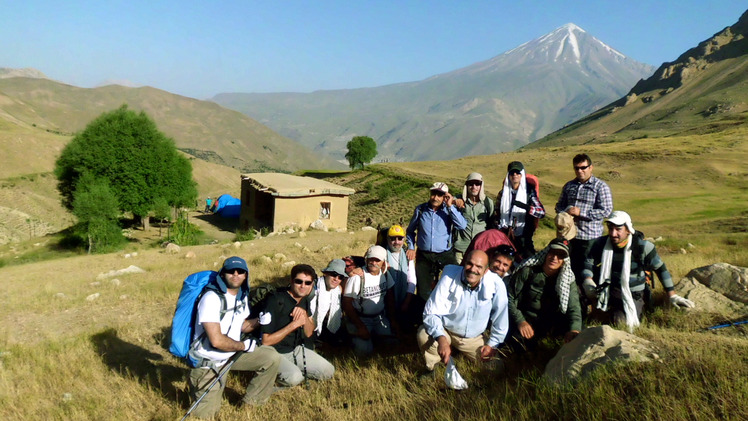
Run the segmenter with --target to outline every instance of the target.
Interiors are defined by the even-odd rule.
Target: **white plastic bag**
[[[445,381],[448,388],[455,390],[463,390],[468,388],[468,384],[458,372],[451,356],[450,356],[445,372]]]

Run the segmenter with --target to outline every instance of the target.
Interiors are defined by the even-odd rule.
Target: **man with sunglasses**
[[[317,278],[316,273],[311,266],[304,264],[297,264],[291,270],[291,285],[287,288],[280,288],[270,295],[266,301],[263,311],[260,317],[263,345],[273,346],[281,356],[278,372],[278,383],[284,387],[291,387],[299,384],[306,379],[327,380],[332,378],[334,374],[334,366],[314,351],[314,344],[312,336],[315,330],[315,325],[310,308],[310,294],[314,288],[313,284]]]
[[[260,405],[266,403],[272,393],[274,381],[279,367],[280,359],[276,350],[268,346],[258,346],[253,339],[241,340],[241,333],[254,331],[259,325],[257,319],[247,319],[249,312],[248,296],[249,292],[248,268],[244,259],[234,256],[226,259],[216,279],[209,283],[198,304],[193,345],[189,355],[201,363],[190,371],[189,381],[192,398],[196,399],[203,395],[215,379],[216,374],[236,352],[241,353],[230,368],[233,371],[252,371],[256,373],[248,385],[242,401],[248,405]],[[193,413],[196,417],[203,418],[212,417],[220,409],[225,380],[217,383],[200,402]]]
[[[341,305],[342,289],[348,277],[345,270],[346,266],[345,261],[341,259],[333,259],[322,271],[323,275],[318,278],[316,286],[311,303],[311,309],[316,326],[317,338],[323,342],[336,346],[342,345],[346,341],[345,329],[340,329],[342,321],[342,309]]]
[[[392,278],[394,283],[393,290],[395,305],[401,326],[410,325],[414,316],[420,319],[420,313],[422,313],[422,308],[415,305],[411,305],[417,286],[415,271],[415,262],[407,258],[406,252],[403,246],[405,243],[405,231],[402,226],[395,224],[390,227],[387,233],[387,261],[388,269],[385,275]]]
[[[462,195],[458,195],[455,199],[455,206],[460,210],[466,221],[466,228],[461,230],[456,230],[454,244],[455,257],[458,264],[461,263],[463,256],[474,237],[485,230],[489,219],[494,211],[494,201],[490,198],[486,197],[482,174],[475,172],[471,172],[468,176],[464,185]]]
[[[538,221],[545,216],[545,210],[535,189],[536,178],[527,175],[523,164],[518,161],[508,163],[506,176],[503,183],[503,187],[497,198],[496,221],[495,227],[508,235],[517,251],[522,258],[531,257],[535,252],[533,237]]]
[[[584,279],[583,272],[585,260],[594,241],[603,234],[602,221],[613,211],[613,203],[611,190],[605,182],[592,175],[593,167],[591,158],[586,154],[578,154],[573,159],[573,167],[577,178],[565,183],[555,208],[556,213],[565,212],[573,217],[577,230],[577,234],[570,244],[570,253],[571,267],[578,284]]]
[[[452,229],[465,230],[467,223],[461,212],[457,208],[446,184],[441,182],[435,182],[430,189],[430,198],[428,202],[418,205],[406,230],[408,245],[407,257],[411,260],[415,258],[415,265],[418,297],[424,302],[429,298],[441,270],[444,266],[457,263],[452,246]]]

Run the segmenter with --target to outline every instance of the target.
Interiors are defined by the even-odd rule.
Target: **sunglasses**
[[[243,275],[247,273],[247,271],[242,269],[233,269],[229,270],[225,270],[224,273],[228,274],[232,274],[232,275],[236,273],[236,274]]]
[[[313,284],[313,280],[309,280],[307,281],[300,279],[294,279],[294,281],[293,282],[298,285],[302,285],[302,284],[306,286],[310,286]]]
[[[389,237],[391,241],[392,240],[399,241],[403,241],[404,239],[404,237],[400,236],[391,236],[393,237]]]
[[[433,190],[431,191],[431,195],[432,195],[440,197],[445,195],[446,194],[442,191],[438,190]]]
[[[480,181],[468,181],[467,183],[466,181],[466,186],[471,187],[477,186],[481,186],[482,184],[482,182]]]
[[[574,169],[577,170],[584,170],[588,169],[591,165],[590,163],[590,165],[582,166],[574,166]]]
[[[516,175],[520,174],[522,173],[518,170],[512,170],[507,173],[511,176],[514,175]]]

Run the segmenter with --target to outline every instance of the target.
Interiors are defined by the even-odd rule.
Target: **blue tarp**
[[[240,218],[241,200],[233,197],[231,195],[225,194],[217,198],[217,203],[214,212],[225,218]]]

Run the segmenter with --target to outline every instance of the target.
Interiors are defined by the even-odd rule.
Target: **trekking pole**
[[[207,394],[209,393],[216,383],[220,381],[224,374],[226,374],[242,352],[240,351],[234,354],[229,360],[218,374],[218,375],[212,382],[208,387],[208,388],[192,405],[188,410],[186,414],[182,417],[180,421],[184,421],[193,411]]]
[[[735,326],[748,323],[748,320],[744,320],[742,321],[734,322],[730,322],[723,324],[707,327],[706,330],[713,330],[726,327]]]

